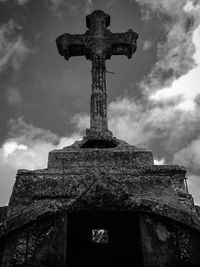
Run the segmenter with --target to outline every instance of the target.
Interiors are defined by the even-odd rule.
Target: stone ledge
[[[79,167],[82,166],[92,166],[95,168],[103,165],[108,167],[113,165],[122,166],[125,164],[129,166],[146,166],[153,165],[153,155],[151,151],[145,150],[136,150],[131,148],[123,150],[115,148],[115,149],[110,148],[110,149],[106,148],[102,149],[89,149],[85,148],[79,149],[74,149],[66,150],[68,149],[50,151],[48,161],[48,168],[65,169],[75,166]]]
[[[170,174],[185,174],[186,172],[186,168],[182,166],[176,165],[160,165],[140,166],[134,166],[134,168],[131,166],[120,166],[120,169],[118,166],[114,166],[111,168],[103,168],[105,167],[100,165],[96,167],[97,170],[101,170],[102,168],[106,169],[106,172],[111,173],[114,171],[115,173],[119,173],[122,171],[125,173],[141,173],[162,174],[164,175],[169,173]],[[60,170],[62,169],[56,169],[50,168],[33,170],[23,169],[18,169],[17,171],[17,175],[25,174],[26,176],[31,175],[31,176],[35,174],[48,175],[52,174],[57,175],[78,174],[87,172],[89,169],[93,170],[93,166],[87,166],[87,168],[84,167],[86,166],[74,167],[72,166],[71,168]]]

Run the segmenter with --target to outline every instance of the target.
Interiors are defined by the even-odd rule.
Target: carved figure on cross
[[[136,42],[138,38],[138,34],[129,29],[126,33],[113,33],[106,28],[110,25],[110,16],[100,10],[96,10],[91,14],[86,17],[86,25],[88,29],[85,34],[72,34],[66,33],[58,37],[56,40],[58,51],[66,60],[73,56],[85,56],[87,59],[92,61],[92,90],[90,108],[90,128],[86,132],[88,136],[93,135],[95,133],[103,133],[104,136],[112,136],[112,132],[108,130],[107,113],[107,105],[106,82],[106,60],[110,59],[112,55],[125,55],[129,58],[131,58],[137,47]]]

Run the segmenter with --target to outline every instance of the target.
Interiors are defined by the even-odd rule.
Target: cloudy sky
[[[6,205],[9,199],[17,169],[31,169],[46,168],[48,151],[68,145],[82,137],[88,124],[89,100],[91,89],[91,79],[90,75],[91,63],[83,57],[72,58],[66,62],[57,52],[55,42],[56,37],[66,32],[73,33],[84,33],[86,29],[85,22],[85,15],[96,9],[101,9],[111,15],[111,23],[110,30],[114,32],[124,32],[131,28],[139,34],[138,48],[132,59],[128,60],[125,56],[116,56],[107,62],[107,70],[116,74],[107,74],[108,105],[109,115],[109,128],[113,131],[115,136],[124,140],[134,145],[152,150],[157,164],[177,164],[186,166],[189,188],[194,197],[196,203],[200,204],[200,89],[199,85],[200,77],[200,0],[41,0],[0,0],[0,162],[0,205]]]

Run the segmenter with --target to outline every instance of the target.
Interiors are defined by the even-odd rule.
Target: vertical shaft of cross
[[[104,56],[100,54],[101,55],[94,55],[93,59],[92,60],[92,92],[91,96],[90,115],[90,129],[93,129],[100,132],[109,130],[108,129],[107,114],[107,104],[106,83],[106,67],[105,60]]]

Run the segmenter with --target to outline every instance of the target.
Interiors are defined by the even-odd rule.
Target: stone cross
[[[104,135],[113,135],[108,129],[107,114],[107,105],[106,82],[106,60],[110,59],[112,55],[125,55],[129,58],[131,58],[137,47],[136,42],[139,35],[130,29],[124,33],[112,33],[110,30],[106,29],[110,24],[110,16],[100,10],[96,10],[91,14],[86,17],[86,25],[88,29],[85,34],[72,34],[66,33],[58,37],[56,40],[58,51],[67,60],[73,56],[85,56],[87,59],[92,61],[92,89],[90,109],[90,129],[87,131],[87,135],[91,135],[91,133],[97,132],[104,133]]]

